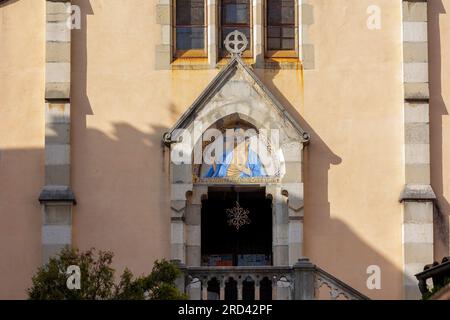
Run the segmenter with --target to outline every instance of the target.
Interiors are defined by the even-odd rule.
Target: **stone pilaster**
[[[172,20],[173,8],[171,0],[157,0],[156,9],[156,23],[160,26],[161,32],[161,39],[158,45],[156,45],[155,52],[155,66],[156,70],[167,70],[171,68],[172,57],[173,53],[172,42],[173,44],[172,37]]]
[[[265,11],[263,7],[263,0],[253,0],[253,4],[252,8],[253,12],[253,55],[256,66],[261,66],[264,64],[265,54],[265,41],[263,24]]]
[[[181,183],[176,183],[172,182],[171,191],[171,259],[180,261],[181,263],[186,264],[186,226],[185,224],[187,203],[186,198],[187,193],[192,191],[192,184]],[[171,173],[174,178],[173,171],[172,173]],[[177,167],[176,165],[171,167]]]
[[[288,143],[281,146],[283,152],[285,163],[285,168],[286,172],[282,178],[282,194],[287,197],[287,201],[286,206],[288,222],[288,233],[289,255],[289,265],[294,265],[303,255],[303,233],[304,203],[303,166],[303,144],[299,142],[294,143]]]
[[[70,28],[71,4],[69,0],[46,1],[46,58],[45,119],[46,123],[45,130],[45,185],[40,195],[39,199],[42,204],[42,255],[44,264],[53,255],[57,253],[64,247],[72,245],[72,207],[75,202],[75,198],[70,186],[70,61],[71,30]]]
[[[305,70],[315,69],[315,59],[314,46],[309,36],[309,30],[310,26],[314,24],[314,9],[312,5],[307,3],[310,0],[299,0],[299,8],[300,26],[301,28],[299,33],[300,49],[300,55],[304,71]]]
[[[217,12],[218,0],[207,0],[207,17],[208,25],[207,29],[208,35],[208,62],[211,68],[215,68],[218,60],[218,36],[217,31],[218,23]]]
[[[281,185],[268,185],[266,188],[266,193],[272,197],[272,210],[273,232],[272,230],[273,238],[273,266],[285,266],[289,265],[289,246],[288,233],[289,231],[287,207],[287,198],[282,193]]]
[[[403,46],[404,92],[405,96],[404,109],[405,144],[405,188],[401,197],[404,207],[402,232],[404,284],[404,299],[417,299],[421,297],[414,275],[423,270],[424,265],[429,264],[433,259],[433,203],[435,196],[430,184],[429,98],[428,77],[427,9],[427,0],[403,1]]]
[[[283,184],[283,190],[285,190],[288,197],[287,203],[288,219],[288,232],[289,254],[289,265],[294,265],[303,255],[303,223],[304,215],[303,204],[304,206],[303,197],[303,183],[293,183],[291,184]]]
[[[189,200],[189,204],[186,215],[187,241],[186,253],[187,263],[188,266],[201,266],[201,218],[202,200],[207,197],[208,189],[206,186],[194,185],[192,195]]]

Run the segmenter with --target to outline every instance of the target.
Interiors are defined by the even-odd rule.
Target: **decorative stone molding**
[[[369,298],[340,280],[323,270],[318,267],[315,267],[315,282],[314,284],[315,292],[314,296],[317,297],[319,289],[324,285],[328,287],[330,291],[330,297],[333,301],[337,299],[341,296],[348,300],[368,300]]]

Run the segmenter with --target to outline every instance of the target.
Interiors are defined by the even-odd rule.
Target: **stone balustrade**
[[[177,283],[179,289],[187,294],[191,300],[246,300],[250,301],[267,300],[310,300],[317,299],[319,289],[324,285],[329,288],[330,299],[336,299],[340,297],[351,300],[363,300],[368,298],[364,295],[310,262],[307,258],[302,258],[293,266],[261,266],[217,267],[189,267],[179,264],[182,274]]]

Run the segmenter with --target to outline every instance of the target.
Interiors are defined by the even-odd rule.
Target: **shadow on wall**
[[[168,159],[160,145],[161,135],[169,128],[161,127],[144,132],[126,123],[113,124],[112,136],[96,129],[83,127],[78,129],[76,147],[72,150],[73,168],[73,184],[78,203],[74,210],[74,244],[82,249],[94,247],[105,250],[112,250],[115,254],[114,267],[120,270],[127,266],[135,273],[140,273],[150,270],[154,260],[163,257],[170,258],[170,221],[168,192],[169,188],[167,166]],[[365,254],[356,256],[342,256],[342,261],[333,264],[321,263],[321,255],[330,255],[325,246],[323,252],[306,252],[313,262],[351,286],[372,298],[400,298],[393,295],[391,287],[401,286],[398,275],[401,271],[396,268],[369,244],[363,241],[343,222],[329,217],[329,205],[325,190],[327,189],[326,181],[326,168],[324,173],[316,177],[309,183],[318,188],[313,192],[324,192],[321,201],[314,209],[314,213],[329,218],[321,232],[331,232],[341,235],[345,242],[339,237],[335,238],[336,246],[351,246],[353,251]],[[28,233],[37,235],[33,237],[23,237],[21,233],[10,233],[7,243],[17,243],[13,251],[9,250],[4,251],[4,258],[0,264],[0,280],[3,284],[0,289],[0,297],[8,298],[9,291],[12,287],[27,285],[38,265],[28,266],[27,272],[22,274],[22,280],[13,276],[22,266],[22,259],[15,252],[24,252],[33,247],[36,253],[40,251],[40,229],[39,208],[37,198],[42,187],[35,181],[30,181],[30,177],[37,176],[30,171],[43,171],[44,167],[38,167],[31,163],[21,170],[30,174],[15,174],[14,163],[25,157],[34,157],[35,150],[4,150],[0,159],[0,178],[11,182],[6,190],[0,190],[2,202],[20,190],[25,183],[37,186],[26,201],[35,203],[33,211],[20,221],[20,225],[0,224],[0,235],[8,234],[4,228],[33,229]],[[368,290],[366,283],[368,276],[367,271],[367,260],[381,267],[381,290]],[[323,287],[320,291],[320,298],[329,299],[328,289]],[[306,208],[306,235],[308,239],[308,227],[318,228],[308,223],[308,210]],[[14,206],[4,212],[13,221]],[[3,279],[16,279],[17,283],[7,281]],[[1,208],[6,203],[0,203]],[[7,262],[9,267],[3,266]]]
[[[308,123],[277,87],[274,80],[281,71],[277,68],[270,70],[256,70],[257,74],[272,93],[298,122],[304,130],[311,135],[311,143],[305,148],[304,161],[304,206],[305,210],[304,225],[304,240],[316,238],[314,241],[321,241],[320,247],[327,248],[331,251],[311,252],[312,245],[305,243],[304,253],[311,261],[361,292],[374,299],[396,299],[401,298],[402,276],[402,271],[378,251],[370,244],[364,241],[350,229],[346,223],[331,216],[328,194],[328,173],[331,167],[342,164],[342,159],[332,151],[319,135]],[[381,266],[381,290],[368,290],[367,285],[367,268],[373,265]],[[332,243],[325,243],[321,235],[317,236],[316,231],[324,235],[331,233],[337,235]],[[324,299],[329,298],[328,294],[323,292],[329,288],[321,288],[319,296]],[[349,247],[353,248],[350,255],[345,249]],[[303,79],[298,83],[303,85]],[[310,215],[314,211],[314,218]],[[317,225],[319,221],[324,224]],[[300,86],[299,91],[304,89]],[[313,247],[318,248],[316,243]]]
[[[4,7],[8,5],[10,5],[20,0],[0,0],[0,8]]]
[[[89,100],[87,74],[87,16],[94,14],[89,1],[74,0],[73,3],[79,5],[83,14],[81,29],[72,33],[78,48],[73,49],[72,56],[80,67],[72,71],[72,82],[76,84],[72,89],[72,123],[77,123],[72,140],[72,182],[78,203],[74,211],[74,243],[83,249],[92,247],[111,250],[116,253],[115,264],[118,269],[128,266],[134,273],[147,272],[155,259],[169,256],[170,244],[170,229],[168,156],[161,144],[161,137],[169,128],[162,126],[152,126],[145,132],[128,123],[113,123],[109,134],[87,126],[86,116],[96,116]],[[326,245],[323,252],[304,252],[321,267],[371,298],[400,298],[388,289],[401,287],[400,271],[369,244],[363,241],[342,221],[331,218],[328,196],[328,171],[332,165],[339,165],[342,161],[309,125],[276,87],[273,80],[279,71],[274,70],[261,79],[277,98],[311,136],[311,144],[305,149],[305,239],[314,230],[342,235],[345,242],[338,236],[332,248],[350,246],[360,255],[356,256],[343,255],[340,260],[330,264]],[[6,251],[0,266],[0,282],[4,284],[4,279],[15,279],[0,287],[0,297],[7,297],[11,288],[27,284],[37,266],[28,266],[19,279],[14,273],[22,261],[16,252],[27,252],[30,246],[40,251],[40,241],[35,238],[23,238],[20,233],[9,235],[7,243],[18,243],[15,249]],[[3,150],[0,159],[0,180],[10,181],[6,190],[0,190],[4,202],[10,195],[20,192],[23,185],[31,183],[30,177],[35,175],[14,175],[14,165],[17,160],[37,152],[43,155],[43,150],[24,150]],[[22,219],[19,226],[0,224],[0,235],[9,232],[3,228],[29,228],[36,235],[40,235],[39,205],[35,205],[33,213]],[[381,290],[368,290],[366,286],[368,261],[381,266]],[[316,226],[309,222],[308,211],[309,206],[314,206],[314,212],[327,222],[325,226]],[[43,181],[33,182],[36,187],[26,201],[37,204]],[[34,163],[28,163],[22,172],[44,171],[44,166],[38,166]],[[14,210],[5,210],[7,217],[13,218]],[[315,204],[310,204],[308,200],[314,192]],[[174,114],[177,109],[173,104],[169,110]],[[9,267],[3,267],[7,261]]]
[[[434,222],[435,260],[448,255],[449,251],[449,223],[450,205],[444,194],[443,167],[443,143],[448,142],[443,140],[443,117],[449,114],[442,95],[442,68],[441,45],[441,41],[440,20],[446,13],[442,0],[429,0],[429,6],[428,16],[429,22],[428,28],[429,44],[429,71],[430,93],[430,116],[431,179],[432,186],[437,198],[435,205],[434,216]]]

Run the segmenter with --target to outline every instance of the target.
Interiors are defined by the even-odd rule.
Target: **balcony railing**
[[[294,266],[279,267],[275,266],[262,267],[191,267],[179,266],[183,275],[178,282],[179,289],[186,293],[191,300],[312,300],[318,298],[319,289],[325,286],[329,289],[329,299],[344,298],[350,300],[364,300],[369,298],[310,262],[307,258],[299,260]]]
[[[435,262],[431,264],[425,266],[423,271],[415,275],[419,283],[418,282],[419,289],[424,299],[432,297],[437,291],[445,286],[450,283],[450,257],[444,257],[441,263]]]

